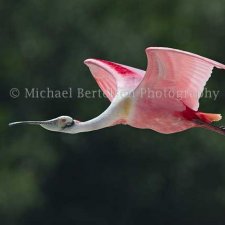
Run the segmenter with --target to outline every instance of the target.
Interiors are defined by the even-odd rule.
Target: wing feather
[[[165,90],[169,90],[178,93],[183,102],[192,109],[197,110],[199,106],[199,99],[206,83],[210,77],[213,69],[215,67],[222,69],[225,69],[225,65],[204,57],[191,53],[179,50],[169,48],[155,47],[146,48],[146,52],[148,60],[148,64],[146,73],[143,79],[137,88],[137,92],[141,88],[146,88]]]
[[[119,91],[133,91],[137,86],[143,78],[145,71],[134,68],[116,63],[104,60],[96,59],[87,59],[84,63],[88,66],[93,76],[101,89],[111,102],[113,100],[116,95]]]

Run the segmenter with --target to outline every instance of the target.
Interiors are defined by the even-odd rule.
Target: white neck
[[[116,125],[118,120],[124,119],[123,116],[123,114],[121,108],[121,104],[117,102],[112,102],[110,106],[101,114],[95,118],[92,119],[84,122],[76,122],[76,125],[73,127],[69,128],[63,132],[74,134],[75,133],[86,132],[100,129]]]
[[[111,116],[109,114],[103,115],[105,114],[102,114],[98,116],[97,117],[87,121],[83,122],[78,122],[74,128],[72,129],[73,133],[87,132],[96,130],[111,126],[113,126],[113,122],[116,120],[112,120]]]

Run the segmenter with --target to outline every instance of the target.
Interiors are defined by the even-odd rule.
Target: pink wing
[[[173,94],[177,94],[178,98],[182,100],[186,105],[195,110],[197,110],[199,106],[199,102],[198,101],[201,94],[207,81],[210,77],[214,66],[221,69],[225,69],[225,65],[219,63],[209,59],[202,57],[198,55],[183,51],[169,48],[156,47],[146,48],[146,52],[148,60],[148,65],[145,77],[141,82],[137,89],[138,91],[142,88],[149,88],[155,90],[167,90],[167,92],[172,90]]]
[[[112,101],[116,94],[120,91],[133,91],[138,85],[143,78],[145,73],[145,71],[134,68],[127,66],[104,60],[96,59],[88,59],[83,62],[89,67],[89,68],[93,76],[96,80],[99,86],[104,93],[109,99],[111,101]]]

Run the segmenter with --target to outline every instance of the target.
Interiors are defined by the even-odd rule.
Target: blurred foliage
[[[204,130],[196,129],[171,135],[162,135],[150,130],[140,130],[129,127],[120,126],[83,134],[71,135],[49,132],[37,127],[24,126],[12,128],[7,127],[7,122],[24,119],[39,120],[53,118],[60,115],[70,115],[83,121],[101,113],[109,104],[108,100],[101,98],[89,99],[76,97],[65,99],[56,99],[26,98],[22,95],[24,88],[35,88],[44,89],[48,87],[61,90],[71,87],[75,90],[80,87],[97,91],[98,87],[87,68],[82,64],[84,59],[91,57],[101,58],[145,69],[146,63],[145,48],[151,46],[167,46],[190,51],[225,63],[225,7],[224,0],[172,0],[147,0],[143,1],[123,0],[108,1],[104,0],[70,0],[66,1],[36,0],[25,1],[3,0],[0,4],[0,66],[1,70],[0,139],[0,225],[71,224],[81,225],[92,224],[104,225],[151,224],[193,224],[225,224],[225,144],[224,137]],[[215,70],[214,75],[206,87],[220,91],[219,98],[215,101],[211,99],[201,99],[201,111],[220,112],[225,115],[224,71]],[[15,99],[10,97],[9,92],[12,87],[20,88],[21,96]]]

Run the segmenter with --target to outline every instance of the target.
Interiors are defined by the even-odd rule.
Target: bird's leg
[[[201,127],[215,132],[220,134],[225,135],[225,126],[221,126],[219,127],[214,125],[210,123],[207,123],[199,119],[194,120],[195,123]]]

